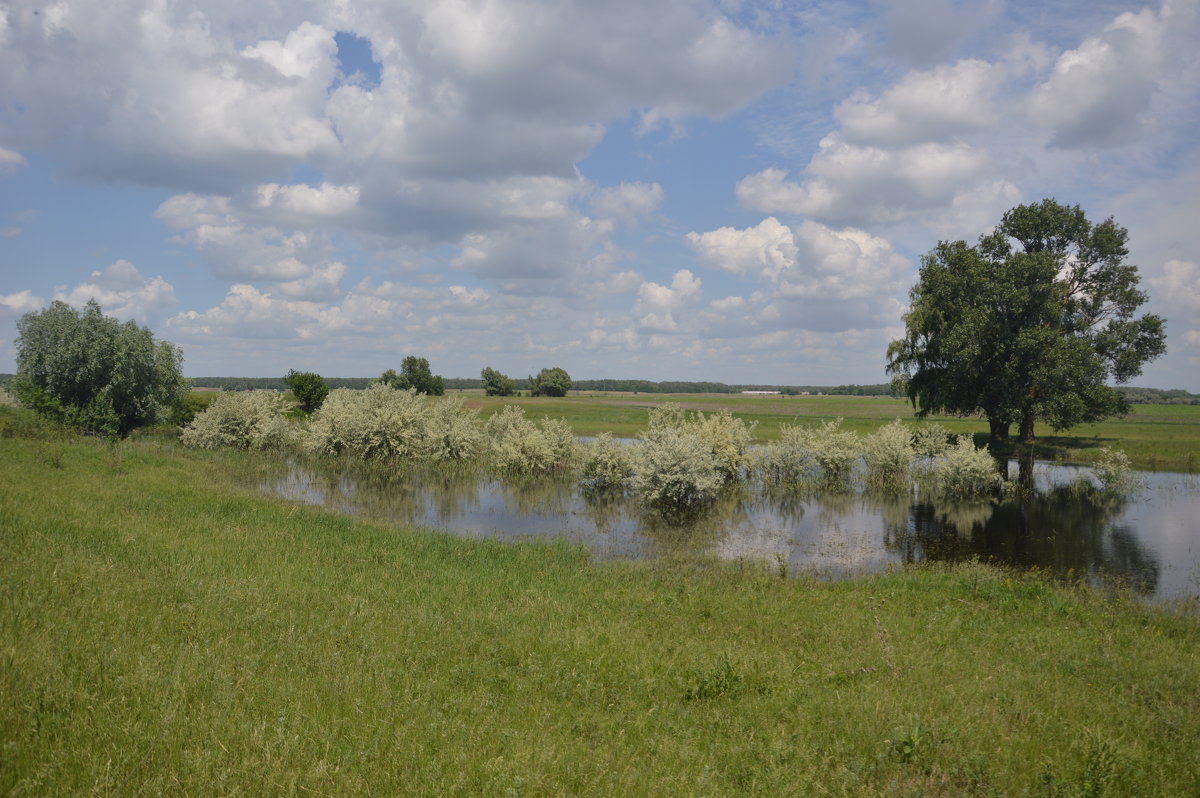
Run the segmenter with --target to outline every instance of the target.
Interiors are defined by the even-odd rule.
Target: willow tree
[[[1128,411],[1128,403],[1109,383],[1124,383],[1141,373],[1143,364],[1166,352],[1164,322],[1158,315],[1134,315],[1148,297],[1140,290],[1137,266],[1126,262],[1128,233],[1110,218],[1094,226],[1078,206],[1066,206],[1050,199],[1008,210],[998,228],[971,247],[965,241],[941,242],[923,258],[918,283],[911,289],[905,336],[888,347],[888,371],[898,377],[919,415],[939,413],[986,416],[993,439],[1005,438],[1015,422],[1023,441],[1032,441],[1035,420],[1059,430]]]

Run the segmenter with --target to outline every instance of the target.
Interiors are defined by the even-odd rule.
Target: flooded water
[[[1069,578],[1084,578],[1095,584],[1124,584],[1153,601],[1200,596],[1200,478],[1194,475],[1139,472],[1141,488],[1128,500],[1104,504],[1083,500],[1069,487],[1087,469],[1040,463],[1034,469],[1035,492],[1023,499],[969,504],[939,504],[913,497],[882,497],[863,494],[769,495],[748,487],[733,488],[703,512],[686,518],[662,516],[628,497],[593,494],[563,479],[511,480],[476,474],[451,475],[415,469],[384,479],[335,462],[293,464],[260,486],[269,493],[336,511],[408,526],[432,527],[468,537],[511,540],[564,539],[583,545],[599,558],[632,558],[696,552],[726,558],[763,560],[792,573],[813,571],[834,578],[880,570],[901,563],[979,558],[1024,569],[1035,567]]]

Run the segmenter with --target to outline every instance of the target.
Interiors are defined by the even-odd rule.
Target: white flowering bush
[[[589,487],[600,489],[624,487],[634,475],[637,451],[635,447],[614,442],[610,433],[605,432],[582,448],[582,482]]]
[[[431,452],[430,415],[424,397],[411,390],[398,390],[380,382],[363,390],[339,389],[330,392],[322,406],[311,416],[305,439],[306,448],[316,453],[332,455],[349,454],[364,459],[409,459],[425,457]]]
[[[876,489],[889,490],[896,490],[909,487],[909,473],[914,455],[913,438],[908,426],[898,419],[862,439],[862,454],[866,467],[868,486]]]
[[[645,502],[655,505],[678,508],[690,507],[713,499],[726,481],[721,466],[713,454],[711,445],[695,429],[685,425],[660,424],[653,426],[642,434],[637,450],[635,473],[631,481],[634,492]]]
[[[938,423],[921,423],[916,426],[912,436],[912,446],[916,456],[924,458],[937,458],[946,452],[950,445],[950,436],[947,430]]]
[[[1133,471],[1128,455],[1122,451],[1104,447],[1094,467],[1094,474],[1100,485],[1100,489],[1105,495],[1115,498],[1125,497],[1134,492],[1139,486],[1138,480]]]
[[[482,453],[486,442],[484,432],[478,418],[478,410],[465,408],[461,397],[445,397],[429,400],[428,456],[437,461],[464,461],[474,459]]]
[[[261,449],[287,445],[293,438],[293,428],[284,415],[289,406],[280,393],[268,389],[239,392],[224,392],[218,395],[207,409],[197,415],[182,431],[181,440],[184,445],[197,448],[220,448]]]
[[[501,411],[489,418],[485,425],[491,463],[500,470],[523,474],[545,473],[569,465],[575,456],[577,445],[569,425],[563,419],[545,420],[540,426],[525,417],[524,409],[515,405],[506,405]]]
[[[1001,478],[994,459],[985,448],[975,446],[970,435],[959,435],[955,442],[936,462],[934,468],[934,481],[940,491],[946,495],[959,497],[980,496],[992,493],[1000,486]]]
[[[848,486],[861,450],[861,441],[855,433],[841,429],[842,419],[838,418],[816,426],[784,426],[781,430],[781,439],[769,446],[760,461],[759,468],[767,482],[779,484],[798,483],[819,483],[827,487],[840,488]]]
[[[740,419],[735,419],[729,411],[724,410],[707,415],[698,413],[686,423],[685,427],[695,432],[708,446],[718,469],[727,482],[740,478],[751,463],[749,452],[754,424],[748,425]]]

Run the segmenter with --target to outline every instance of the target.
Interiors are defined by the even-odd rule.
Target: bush
[[[364,460],[381,459],[392,460],[422,458],[432,450],[429,413],[424,399],[414,389],[398,390],[379,382],[364,390],[338,389],[331,391],[323,404],[311,418],[304,439],[306,448],[316,453],[332,455],[350,454]]]
[[[758,469],[768,483],[780,484],[797,483],[817,483],[830,488],[847,488],[861,449],[859,438],[855,433],[841,429],[842,419],[838,418],[815,427],[784,426],[781,431],[781,439],[769,445],[759,461]]]
[[[755,424],[748,425],[740,419],[735,419],[729,411],[723,410],[706,416],[698,412],[687,424],[707,445],[718,469],[726,481],[732,481],[741,477],[751,461],[748,453],[752,438],[752,434]]]
[[[901,490],[909,487],[909,471],[914,454],[913,439],[907,425],[898,419],[867,436],[862,443],[862,450],[867,472],[867,483],[869,487],[882,490]]]
[[[919,423],[912,435],[912,444],[915,455],[924,458],[934,458],[939,457],[947,451],[950,445],[950,436],[947,430],[938,423]]]
[[[603,489],[624,487],[633,476],[636,459],[636,451],[634,447],[614,442],[610,433],[604,432],[584,448],[582,471],[582,481],[586,486],[597,489]]]
[[[1002,482],[994,459],[985,448],[976,448],[970,435],[959,435],[955,442],[934,465],[934,477],[937,488],[945,495],[958,497],[981,496],[994,493]]]
[[[428,405],[428,456],[437,461],[465,461],[477,457],[483,449],[485,441],[483,431],[478,420],[478,410],[464,408],[462,397],[450,397],[430,401]]]
[[[712,500],[725,482],[725,475],[713,454],[711,445],[698,432],[683,425],[660,424],[651,427],[643,434],[637,452],[636,471],[632,479],[632,488],[648,504],[678,508],[686,508]]]
[[[194,391],[188,393],[172,410],[169,420],[171,424],[177,427],[185,427],[191,423],[197,415],[208,409],[220,393],[215,392],[200,392]]]
[[[1109,497],[1118,498],[1126,497],[1138,487],[1138,481],[1131,467],[1129,457],[1122,451],[1103,447],[1094,468],[1094,474],[1100,485],[1100,490]]]
[[[506,405],[501,411],[487,420],[486,427],[492,465],[500,470],[523,474],[545,473],[569,465],[575,454],[577,445],[569,425],[563,420],[545,420],[540,427],[527,419],[523,408],[513,405]]]
[[[208,409],[199,414],[182,430],[181,439],[186,446],[198,448],[211,448],[230,447],[244,449],[260,449],[287,445],[292,439],[292,427],[284,416],[288,404],[278,392],[266,390],[219,393]]]

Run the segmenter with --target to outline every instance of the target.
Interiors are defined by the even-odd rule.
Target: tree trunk
[[[1033,443],[1035,439],[1034,436],[1034,416],[1032,411],[1023,411],[1020,422],[1020,441],[1023,443]]]
[[[1008,440],[1009,435],[1009,423],[997,419],[989,418],[990,438],[994,441]]]

